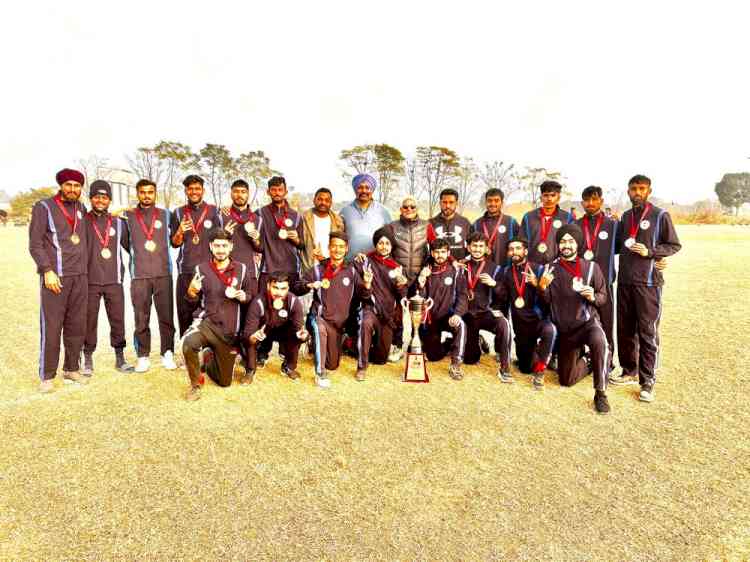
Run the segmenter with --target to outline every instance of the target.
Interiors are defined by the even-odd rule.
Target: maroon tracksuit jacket
[[[284,366],[291,370],[296,370],[297,366],[299,349],[301,342],[296,333],[304,327],[304,313],[302,300],[290,292],[283,300],[283,305],[281,309],[274,309],[272,300],[266,290],[253,299],[248,308],[242,339],[246,341],[260,328],[265,326],[266,342],[271,343],[275,341],[279,343],[279,353],[284,356]],[[248,349],[248,366],[250,371],[255,372],[257,364],[258,344],[250,342]]]
[[[573,222],[572,214],[557,207],[556,211],[548,217],[544,213],[542,208],[535,209],[526,213],[522,219],[521,230],[528,241],[528,260],[534,262],[544,264],[550,263],[557,257],[558,247],[556,241],[556,232],[563,225]],[[546,246],[545,252],[540,252],[539,246],[543,242]],[[546,230],[546,237],[542,236],[542,230]]]
[[[484,234],[488,241],[490,252],[489,257],[497,264],[504,266],[509,264],[507,253],[507,248],[509,241],[519,233],[520,228],[515,218],[509,215],[502,214],[497,217],[490,217],[486,211],[483,216],[476,220],[472,226],[472,231]]]
[[[466,240],[471,232],[471,223],[464,217],[456,213],[452,218],[448,219],[439,214],[429,220],[428,233],[428,244],[439,238],[446,239],[450,245],[451,256],[457,260],[465,258],[467,254],[466,244]]]

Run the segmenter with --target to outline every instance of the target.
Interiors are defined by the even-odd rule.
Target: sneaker
[[[502,367],[498,367],[497,376],[501,382],[510,384],[514,382],[513,376],[511,374],[507,369],[503,369]]]
[[[364,381],[366,377],[366,370],[362,369],[358,369],[355,375],[355,379],[360,382]]]
[[[291,380],[296,382],[300,379],[300,375],[298,371],[290,368],[286,363],[282,363],[282,367],[281,369],[282,373],[286,376]]]
[[[392,363],[396,363],[400,361],[403,356],[403,351],[401,348],[391,344],[390,354],[389,352],[388,361]]]
[[[594,408],[598,414],[608,414],[610,411],[610,406],[609,406],[606,394],[603,392],[596,391],[594,398]]]
[[[264,354],[258,354],[256,360],[256,368],[260,369],[265,367],[266,364],[268,360],[268,355]]]
[[[452,362],[449,366],[449,373],[450,377],[454,380],[463,380],[463,374],[461,368],[461,364]]]
[[[83,358],[83,364],[80,370],[81,375],[88,377],[91,377],[93,374],[93,360],[92,353],[84,353]]]
[[[191,388],[188,393],[186,397],[187,402],[188,401],[196,401],[200,399],[201,397],[201,387],[199,386],[191,386]]]
[[[654,401],[655,395],[652,385],[642,385],[641,390],[639,396],[639,400],[645,402],[649,402],[649,403]]]
[[[54,391],[54,387],[52,379],[48,379],[50,380],[42,380],[39,387],[39,392],[44,394],[53,392]]]
[[[178,368],[174,360],[172,351],[168,350],[161,358],[162,365],[165,369],[170,370],[174,370]]]
[[[150,367],[150,361],[148,357],[138,357],[136,365],[134,370],[139,373],[143,373],[148,371]]]
[[[253,383],[254,379],[255,372],[253,371],[246,371],[244,375],[241,377],[240,381],[240,385],[245,386],[249,385]]]
[[[115,349],[116,358],[115,369],[122,373],[128,373],[133,372],[133,366],[127,363],[122,349]]]
[[[479,336],[479,346],[482,354],[489,354],[490,350],[490,348],[489,344],[486,339],[482,336]]]
[[[536,390],[543,390],[544,388],[544,376],[543,372],[539,372],[541,373],[534,373],[533,376],[533,388]]]
[[[637,376],[635,375],[628,374],[623,371],[620,375],[610,374],[608,381],[612,384],[618,386],[630,385],[634,385],[638,384]]]
[[[320,388],[327,389],[331,388],[331,382],[329,378],[328,379],[328,374],[323,370],[321,374],[316,374],[316,383]]]
[[[84,384],[85,380],[83,376],[78,372],[76,371],[63,371],[63,382],[67,384]]]
[[[558,360],[557,355],[553,355],[550,360],[547,366],[548,369],[556,372],[558,367]]]

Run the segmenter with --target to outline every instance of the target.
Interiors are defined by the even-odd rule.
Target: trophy
[[[402,380],[405,382],[429,382],[426,366],[425,356],[422,350],[422,344],[419,334],[419,328],[423,321],[424,315],[433,307],[433,301],[431,298],[425,299],[419,295],[416,295],[410,299],[403,297],[401,304],[404,310],[409,312],[404,316],[411,325],[411,329],[412,333],[406,356],[405,370]]]

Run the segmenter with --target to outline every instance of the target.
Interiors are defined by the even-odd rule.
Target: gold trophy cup
[[[425,299],[419,295],[416,295],[410,299],[403,297],[401,304],[404,310],[408,310],[408,314],[404,316],[408,318],[412,329],[412,335],[406,356],[405,369],[403,379],[404,382],[429,382],[429,378],[427,373],[425,356],[422,350],[422,344],[419,334],[419,328],[423,321],[424,316],[432,307],[434,303],[431,298]]]

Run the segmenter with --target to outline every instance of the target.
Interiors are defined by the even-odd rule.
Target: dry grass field
[[[113,371],[106,322],[101,326],[96,375],[84,389],[59,386],[52,395],[37,395],[38,279],[26,250],[26,232],[19,228],[0,228],[3,321],[0,343],[0,421],[3,427],[0,460],[0,560],[414,559],[583,560],[744,560],[750,558],[750,447],[748,440],[750,229],[738,227],[679,227],[684,249],[669,265],[662,328],[663,355],[654,404],[639,403],[634,387],[610,389],[611,416],[598,416],[593,412],[591,378],[570,389],[559,388],[554,373],[547,373],[545,392],[533,392],[528,378],[516,374],[516,385],[501,385],[487,356],[458,383],[447,377],[447,361],[431,365],[432,383],[423,386],[400,383],[398,367],[373,368],[366,382],[354,382],[354,362],[345,360],[329,392],[315,388],[309,362],[302,363],[303,381],[297,385],[278,375],[278,360],[271,362],[250,387],[222,389],[208,383],[200,402],[186,403],[187,374],[154,368],[145,375],[122,375]]]

